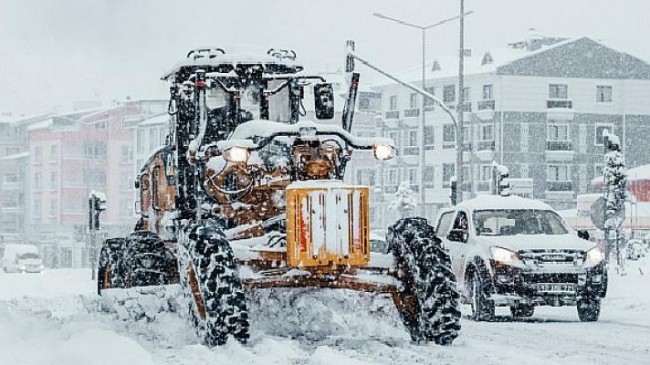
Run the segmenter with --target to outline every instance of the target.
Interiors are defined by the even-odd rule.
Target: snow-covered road
[[[504,316],[491,323],[476,323],[463,318],[461,337],[450,347],[411,344],[395,317],[395,313],[388,300],[338,291],[334,292],[264,293],[253,298],[252,310],[253,328],[250,343],[244,346],[232,341],[222,348],[211,349],[198,345],[190,327],[178,313],[161,314],[152,322],[120,321],[111,314],[95,310],[98,304],[89,270],[51,270],[41,274],[0,274],[0,364],[112,364],[338,364],[519,364],[650,364],[650,258],[642,263],[631,263],[629,276],[623,277],[611,276],[609,294],[604,303],[600,322],[580,323],[574,308],[539,308],[532,319],[514,321],[505,315],[507,310],[498,310]],[[640,275],[639,266],[645,271],[646,275]]]

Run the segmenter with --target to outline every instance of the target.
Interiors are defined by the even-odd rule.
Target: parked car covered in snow
[[[10,244],[5,247],[3,258],[3,268],[4,272],[24,272],[39,273],[43,271],[44,267],[43,262],[36,246],[28,244]]]
[[[513,196],[497,196],[483,195],[442,211],[437,220],[437,233],[450,253],[453,270],[461,287],[463,300],[471,305],[473,320],[491,320],[494,316],[495,306],[509,306],[513,316],[528,317],[533,315],[535,306],[547,305],[554,306],[576,305],[581,321],[595,321],[599,318],[601,299],[606,295],[607,275],[603,254],[596,244],[580,238],[550,206],[540,201]]]

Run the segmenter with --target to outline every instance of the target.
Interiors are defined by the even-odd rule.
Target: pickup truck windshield
[[[560,235],[567,234],[568,231],[562,220],[555,212],[547,210],[538,210],[515,209],[511,210],[479,210],[474,212],[473,219],[477,235],[492,236],[527,235],[545,234],[546,235]]]

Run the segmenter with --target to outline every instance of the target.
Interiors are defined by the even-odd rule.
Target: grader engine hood
[[[287,187],[287,257],[289,265],[293,267],[342,266],[368,266],[370,258],[369,235],[368,187],[346,185],[339,181],[329,181],[314,180],[295,182]]]

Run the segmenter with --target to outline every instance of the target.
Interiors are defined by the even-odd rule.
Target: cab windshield
[[[26,253],[19,255],[19,259],[23,260],[26,259],[38,259],[41,257],[36,253]]]
[[[512,210],[479,210],[474,212],[473,219],[477,235],[492,236],[531,235],[560,235],[567,234],[568,230],[560,217],[555,212],[546,210],[514,209]]]

